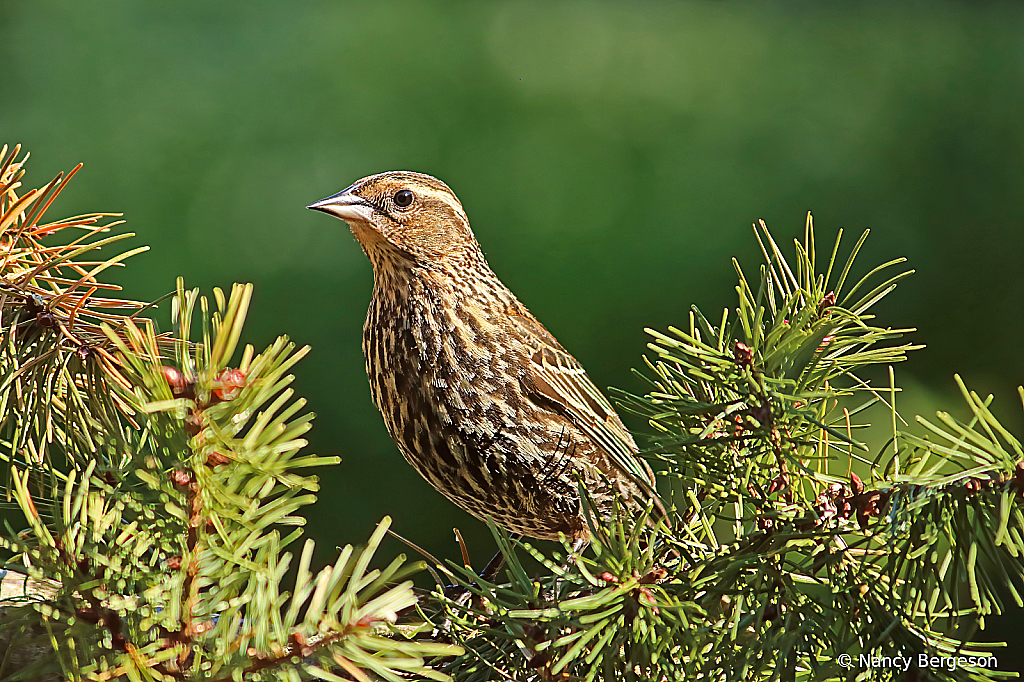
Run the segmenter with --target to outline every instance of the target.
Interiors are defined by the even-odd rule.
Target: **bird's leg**
[[[479,575],[482,581],[493,583],[505,562],[505,556],[500,549],[487,564]],[[442,589],[448,598],[461,605],[465,605],[472,596],[471,590],[464,586],[458,585],[445,585]],[[471,568],[468,558],[468,553],[460,532],[456,529],[456,536],[463,554],[464,564],[467,568]],[[512,533],[508,536],[510,541],[515,542],[522,538],[522,534]]]
[[[500,549],[492,558],[485,567],[483,571],[480,575],[482,579],[488,582],[494,582],[498,573],[504,565],[506,559],[503,553]],[[522,538],[522,534],[512,533],[509,536],[509,540],[513,542],[517,541]]]
[[[572,551],[570,556],[574,556],[582,552],[589,544],[589,539],[585,538],[578,538],[573,544]]]
[[[562,568],[563,572],[568,572],[571,565],[575,557],[579,556],[586,548],[591,541],[587,538],[577,538],[573,543],[572,548],[569,553]]]

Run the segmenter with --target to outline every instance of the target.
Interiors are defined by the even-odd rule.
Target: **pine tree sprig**
[[[284,591],[282,583],[293,557],[285,548],[301,536],[301,509],[314,501],[319,485],[309,468],[337,463],[338,458],[303,454],[312,417],[294,395],[290,371],[306,352],[282,337],[261,353],[245,345],[234,367],[253,287],[236,284],[228,293],[214,289],[212,301],[179,283],[171,304],[176,333],[156,334],[153,323],[137,315],[146,305],[94,297],[104,285],[96,277],[138,250],[93,263],[80,259],[97,248],[117,242],[123,235],[90,241],[102,213],[40,226],[39,218],[68,179],[59,177],[42,190],[16,195],[23,162],[0,153],[0,324],[3,346],[0,350],[0,454],[9,464],[8,495],[21,511],[28,528],[0,539],[9,563],[45,589],[2,604],[1,637],[20,632],[20,642],[40,645],[42,654],[18,675],[62,675],[62,679],[207,680],[332,678],[346,674],[358,679],[447,678],[426,665],[429,658],[462,653],[457,647],[407,638],[416,631],[393,628],[398,613],[416,605],[409,574],[419,567],[399,557],[382,570],[369,567],[390,520],[384,519],[365,548],[346,547],[335,564],[311,576],[312,542],[307,542],[294,592]],[[45,246],[39,239],[75,227],[88,229],[86,236],[63,245]],[[127,306],[136,312],[121,316],[102,309]]]
[[[664,517],[622,509],[598,519],[584,487],[579,488],[591,541],[546,549],[492,530],[505,562],[503,571],[480,571],[426,555],[438,584],[430,593],[415,589],[410,577],[422,564],[375,560],[391,520],[385,517],[363,547],[344,545],[332,565],[316,569],[312,540],[292,554],[320,485],[310,469],[338,461],[304,453],[313,416],[292,389],[292,370],[307,351],[282,336],[260,353],[242,338],[253,289],[247,284],[202,295],[179,280],[170,300],[173,333],[161,334],[140,314],[156,306],[95,296],[112,287],[98,278],[138,249],[95,260],[92,251],[118,243],[102,213],[42,224],[40,219],[74,172],[19,195],[24,159],[3,149],[0,164],[0,457],[8,463],[7,496],[27,525],[0,538],[8,568],[0,573],[0,645],[37,652],[30,663],[16,661],[21,679],[240,680],[687,680],[810,681],[894,678],[893,668],[845,666],[843,658],[944,656],[958,666],[917,670],[918,678],[987,681],[1016,676],[993,668],[992,646],[971,641],[988,616],[1005,611],[1005,597],[1024,607],[1024,446],[991,411],[991,397],[980,397],[956,379],[970,413],[965,421],[945,412],[907,423],[896,410],[900,390],[893,367],[919,346],[902,340],[911,330],[879,324],[872,308],[910,274],[899,257],[862,272],[856,262],[867,232],[842,256],[841,231],[827,258],[819,258],[810,216],[790,258],[761,222],[754,230],[764,260],[754,280],[735,260],[737,307],[710,318],[693,308],[685,325],[651,333],[643,396],[617,392],[620,402],[650,425],[643,454],[658,464],[669,509]],[[878,414],[886,435],[867,430]],[[12,660],[0,656],[0,680]]]
[[[1000,611],[1002,589],[1019,601],[1024,532],[1018,502],[1024,477],[1019,441],[993,418],[986,402],[962,388],[974,415],[967,425],[940,414],[937,423],[921,419],[930,436],[912,434],[896,410],[897,387],[892,366],[921,346],[899,341],[910,330],[876,325],[869,310],[912,271],[887,272],[904,262],[895,258],[854,279],[854,259],[864,244],[866,232],[843,261],[837,239],[824,272],[817,272],[813,226],[809,218],[792,266],[762,223],[757,233],[765,262],[753,287],[737,262],[739,306],[715,323],[693,308],[687,329],[651,330],[653,358],[644,358],[648,394],[617,393],[623,405],[650,423],[646,454],[660,464],[672,504],[666,526],[653,531],[642,516],[591,524],[592,543],[585,553],[565,544],[565,554],[549,554],[494,531],[508,566],[503,579],[489,579],[454,563],[437,569],[460,588],[439,590],[432,596],[440,611],[424,616],[468,652],[443,667],[459,680],[548,679],[567,674],[574,679],[852,680],[839,655],[966,657],[958,670],[942,672],[943,680],[996,680],[1015,676],[993,668],[989,647],[970,642],[972,621]],[[869,427],[865,419],[881,410],[892,434],[878,451],[854,435]],[[544,570],[531,574],[518,556],[522,551]],[[889,370],[882,382],[867,371],[875,364]]]
[[[564,674],[581,679],[617,679],[622,670],[636,669],[640,679],[659,679],[659,675],[677,669],[680,648],[693,640],[689,633],[703,611],[692,599],[693,592],[684,577],[676,573],[680,556],[667,536],[650,527],[646,513],[634,519],[621,514],[609,525],[598,524],[591,547],[595,557],[585,556],[567,542],[563,542],[564,555],[550,556],[525,542],[513,541],[492,525],[494,536],[505,556],[507,582],[495,583],[469,568],[452,563],[442,569],[465,591],[453,595],[439,589],[427,603],[436,603],[440,610],[427,619],[444,628],[467,653],[444,664],[442,669],[461,680],[522,679],[552,679]],[[540,563],[547,571],[531,579],[519,552]]]
[[[94,213],[48,223],[41,222],[47,209],[81,166],[58,176],[44,187],[19,194],[27,154],[19,160],[20,147],[0,149],[0,399],[0,460],[28,467],[49,459],[55,449],[75,467],[82,468],[96,449],[96,438],[124,439],[120,429],[132,423],[124,405],[111,396],[111,385],[124,382],[100,325],[120,325],[126,320],[148,321],[137,316],[149,306],[141,302],[96,296],[98,290],[117,291],[120,287],[97,280],[97,275],[147,248],[140,247],[99,260],[87,260],[94,252],[132,236],[129,232],[93,240],[120,223],[102,221],[120,214]],[[111,312],[117,309],[135,311],[127,315]],[[63,242],[52,242],[71,233]]]

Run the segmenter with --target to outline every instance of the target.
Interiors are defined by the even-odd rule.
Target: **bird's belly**
[[[416,321],[389,314],[387,321],[372,306],[364,333],[364,352],[372,397],[403,456],[427,481],[456,504],[482,520],[488,516],[508,528],[535,537],[556,537],[559,531],[574,535],[580,526],[578,498],[572,473],[576,459],[568,446],[569,434],[553,432],[554,427],[538,417],[536,406],[523,399],[517,385],[513,358],[501,357],[499,346],[475,343],[448,318],[418,327]]]

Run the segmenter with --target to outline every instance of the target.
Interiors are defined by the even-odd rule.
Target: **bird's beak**
[[[336,194],[308,205],[307,208],[324,212],[335,216],[347,222],[352,221],[371,222],[373,211],[373,207],[361,198],[345,191]]]

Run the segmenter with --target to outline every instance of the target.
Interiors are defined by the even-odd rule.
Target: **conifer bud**
[[[225,401],[234,399],[241,392],[241,388],[246,385],[246,376],[244,372],[238,369],[226,369],[222,371],[217,380],[219,385],[213,389],[214,395],[220,400]]]
[[[176,368],[168,366],[162,366],[161,370],[171,390],[172,394],[176,397],[180,397],[184,395],[188,387],[188,383],[182,373]]]

